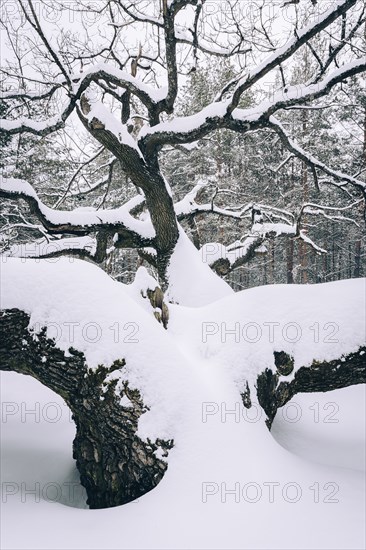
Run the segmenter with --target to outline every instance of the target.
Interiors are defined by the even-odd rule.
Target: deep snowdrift
[[[33,327],[46,324],[62,349],[67,350],[70,344],[84,352],[91,367],[125,356],[130,384],[140,390],[151,411],[142,416],[138,431],[142,437],[174,437],[176,447],[170,452],[168,473],[156,489],[131,504],[109,510],[81,510],[83,493],[78,489],[71,499],[67,488],[77,488],[71,447],[74,429],[63,401],[36,381],[13,373],[1,373],[2,423],[2,466],[1,547],[6,548],[249,548],[364,548],[364,477],[360,456],[353,460],[345,456],[338,465],[325,450],[327,445],[334,455],[346,444],[350,453],[359,453],[363,437],[364,387],[353,387],[322,395],[314,394],[295,399],[302,421],[293,422],[294,408],[285,419],[276,419],[273,430],[278,443],[264,425],[264,415],[256,408],[246,412],[241,405],[240,388],[246,376],[253,382],[257,373],[273,363],[273,349],[283,349],[295,356],[295,368],[309,364],[312,359],[330,359],[355,350],[364,343],[365,280],[355,280],[316,286],[273,286],[241,292],[202,308],[170,307],[171,316],[168,333],[157,322],[134,287],[123,287],[91,264],[63,259],[53,262],[9,259],[2,266],[1,308],[20,308],[30,313]],[[273,323],[274,339],[265,323]],[[25,414],[33,407],[39,414]],[[224,329],[237,331],[225,336]],[[330,402],[339,407],[326,408]]]

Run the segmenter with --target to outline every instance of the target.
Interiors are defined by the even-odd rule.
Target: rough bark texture
[[[298,393],[324,392],[366,382],[366,347],[361,347],[357,352],[351,353],[336,360],[327,362],[314,361],[310,367],[300,367],[291,381],[279,381],[281,376],[287,376],[292,372],[294,362],[292,357],[282,351],[274,353],[275,357],[276,372],[266,368],[257,378],[257,395],[259,403],[267,415],[266,423],[270,429],[278,409],[282,407]]]
[[[158,322],[163,324],[164,328],[167,329],[169,318],[169,310],[167,305],[164,301],[164,295],[161,289],[157,286],[154,290],[148,289],[147,292],[147,296],[151,304],[154,309],[154,315]],[[145,295],[142,293],[143,297]]]
[[[160,449],[166,457],[174,442],[161,440],[145,443],[136,434],[139,417],[147,410],[138,391],[130,388],[125,381],[122,390],[116,390],[117,380],[107,376],[125,367],[124,360],[115,361],[111,367],[101,366],[96,370],[89,369],[81,352],[70,347],[68,355],[56,347],[55,342],[47,337],[45,327],[36,335],[28,330],[29,316],[25,313],[16,309],[0,312],[0,370],[16,372],[32,376],[61,396],[71,409],[76,426],[76,435],[73,445],[73,455],[76,460],[82,484],[87,490],[89,508],[100,508],[116,506],[132,501],[155,487],[163,477],[168,464],[155,456],[154,451]],[[121,406],[120,401],[125,394],[132,403],[127,407]]]
[[[79,117],[85,127],[92,135],[96,139],[121,162],[128,176],[135,186],[142,189],[146,198],[146,203],[156,234],[153,245],[157,253],[156,264],[161,285],[165,290],[167,283],[167,268],[179,236],[178,225],[172,198],[167,188],[166,183],[160,169],[157,150],[148,152],[144,151],[144,160],[136,149],[121,144],[118,138],[110,131],[104,128],[103,124],[93,124],[98,119],[93,119],[91,123],[84,117],[82,112],[78,110]]]

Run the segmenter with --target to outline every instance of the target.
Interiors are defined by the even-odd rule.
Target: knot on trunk
[[[154,290],[148,289],[147,292],[147,296],[151,304],[154,309],[154,315],[158,322],[163,324],[164,328],[167,329],[169,318],[169,310],[167,305],[164,301],[164,294],[160,287],[157,286]]]
[[[274,359],[277,370],[278,373],[283,376],[288,376],[293,371],[294,367],[294,359],[286,353],[282,351],[278,352],[274,351]]]

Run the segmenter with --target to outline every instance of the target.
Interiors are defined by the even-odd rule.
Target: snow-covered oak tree
[[[25,204],[47,238],[57,237],[58,250],[48,255],[76,257],[102,263],[114,248],[133,248],[156,269],[160,285],[145,281],[141,288],[149,298],[156,317],[168,326],[168,302],[191,306],[206,305],[233,292],[216,273],[226,273],[247,261],[271,235],[295,237],[318,249],[300,225],[305,215],[342,219],[353,208],[360,209],[365,193],[364,171],[353,175],[333,167],[299,145],[296,135],[280,117],[287,109],[325,109],[324,99],[338,86],[366,71],[365,42],[365,8],[363,0],[348,0],[285,2],[226,2],[224,10],[220,3],[203,0],[167,0],[145,1],[105,0],[50,3],[46,0],[5,1],[1,21],[7,32],[8,59],[2,69],[1,137],[5,140],[30,135],[49,139],[50,144],[65,132],[67,145],[82,150],[92,142],[99,147],[76,171],[68,186],[52,203],[46,189],[54,184],[46,170],[42,201],[36,183],[17,177],[17,166],[5,166],[0,189],[0,197]],[[136,435],[138,420],[147,409],[140,392],[118,378],[125,366],[125,356],[115,357],[113,362],[90,371],[83,351],[71,346],[66,353],[58,348],[43,328],[35,338],[29,330],[29,310],[10,303],[1,316],[7,334],[3,340],[1,369],[30,374],[64,397],[73,412],[78,431],[73,450],[92,507],[111,506],[126,502],[156,486],[167,467],[162,457],[173,444],[170,438],[143,439]],[[189,150],[218,130],[226,130],[245,136],[265,129],[278,137],[278,145],[309,168],[320,199],[317,203],[304,202],[295,213],[262,204],[251,203],[228,209],[215,204],[216,191],[205,201],[200,200],[212,182],[187,182],[188,193],[177,202],[161,167],[161,153],[175,147],[189,163]],[[292,382],[278,381],[293,371],[293,359],[281,348],[274,355],[276,371],[264,370],[254,382],[243,379],[243,404],[249,407],[255,390],[271,424],[277,409],[297,392],[333,389],[365,380],[360,353],[349,354],[340,368],[336,357],[299,370]],[[230,58],[237,74],[225,82],[213,100],[187,116],[177,116],[177,105],[188,74],[206,67],[206,57]],[[120,164],[120,202],[117,208],[93,208],[61,210],[79,171],[102,154],[108,177],[93,181],[92,189],[106,196],[116,163]],[[179,223],[207,213],[236,220],[251,218],[251,231],[229,246],[206,243],[198,253]],[[296,53],[306,50],[315,61],[301,83],[291,86],[286,76]],[[323,205],[320,191],[329,185],[347,193],[348,203],[341,206]],[[260,90],[273,81],[273,73],[281,74],[281,85],[273,95],[260,98]],[[125,409],[115,395],[128,397],[131,407]],[[136,191],[126,199],[125,187],[129,184]],[[27,152],[27,162],[32,163],[32,151]]]

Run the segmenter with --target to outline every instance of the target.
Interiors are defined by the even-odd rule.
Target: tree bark
[[[169,449],[173,446],[173,442],[160,440],[144,442],[136,435],[138,421],[141,415],[148,410],[144,403],[138,390],[130,388],[127,382],[123,382],[123,389],[116,391],[117,379],[107,378],[111,373],[123,370],[125,363],[123,359],[116,361],[109,367],[101,365],[97,370],[89,369],[82,353],[70,347],[68,355],[57,348],[54,341],[46,337],[46,328],[36,335],[28,329],[30,317],[19,309],[0,311],[0,370],[16,372],[32,376],[61,396],[70,408],[76,425],[76,436],[73,443],[73,454],[79,471],[82,485],[86,488],[90,508],[105,508],[124,504],[137,498],[154,488],[162,478],[167,468],[167,463],[156,456],[154,451],[158,450],[166,457]],[[122,396],[127,396],[130,402],[130,407],[121,406],[120,401]]]
[[[136,187],[142,189],[146,198],[146,205],[151,217],[151,221],[154,227],[156,234],[153,245],[156,251],[156,265],[161,285],[165,291],[167,284],[167,269],[179,236],[178,224],[174,208],[173,200],[170,194],[165,180],[161,172],[158,159],[158,150],[142,151],[143,157],[134,149],[128,146],[123,146],[115,135],[104,127],[96,118],[90,124],[85,117],[86,111],[81,112],[78,108],[79,118],[89,133],[102,145],[115,156],[125,169],[127,175]]]
[[[266,423],[270,429],[277,412],[278,408],[282,407],[298,393],[325,392],[366,382],[366,346],[360,347],[357,352],[351,353],[333,361],[325,362],[314,361],[310,367],[301,367],[290,382],[286,381],[279,382],[281,376],[288,376],[294,369],[294,359],[284,352],[274,352],[276,372],[267,368],[257,377],[257,395],[259,403],[267,415]]]
[[[355,245],[355,260],[353,276],[357,278],[361,276],[361,239],[357,239]]]
[[[286,257],[287,263],[286,261],[287,273],[287,284],[293,284],[294,282],[294,278],[293,274],[294,268],[294,242],[292,238],[291,238],[287,240],[286,253]]]

